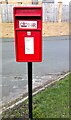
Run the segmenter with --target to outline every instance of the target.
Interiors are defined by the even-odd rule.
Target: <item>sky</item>
[[[69,3],[71,0],[63,0],[61,1],[65,4],[69,4]],[[58,0],[54,0],[56,4],[58,1]]]

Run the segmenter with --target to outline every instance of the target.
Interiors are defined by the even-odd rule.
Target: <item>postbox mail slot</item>
[[[15,17],[21,17],[25,16],[23,17],[29,16],[27,17],[32,16],[36,17],[36,16],[40,17],[42,16],[38,13],[33,15],[32,13],[28,14],[29,13],[25,14],[26,13],[22,14],[15,14]]]

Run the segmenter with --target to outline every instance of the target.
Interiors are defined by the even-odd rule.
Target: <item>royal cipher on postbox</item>
[[[42,60],[42,7],[38,7],[34,6],[35,7],[14,7],[14,27],[15,37],[15,41],[16,57],[16,61],[19,62],[41,62]]]

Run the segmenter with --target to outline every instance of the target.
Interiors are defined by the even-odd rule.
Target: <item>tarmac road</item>
[[[69,71],[69,41],[67,35],[65,38],[65,36],[63,37],[49,37],[43,38],[43,61],[40,63],[33,63],[33,82],[35,82],[35,86],[39,85],[47,80],[49,80],[54,79],[57,75],[62,73],[65,72]],[[12,100],[18,97],[22,94],[26,92],[27,90],[27,63],[17,63],[15,60],[15,55],[14,42],[3,42],[2,45],[2,77],[0,72],[0,78],[2,78],[2,85],[0,84],[0,87],[2,87],[2,102],[5,103],[10,102],[10,100]],[[4,39],[4,41],[8,41],[7,40],[11,41],[14,39]],[[0,82],[1,83],[1,79]]]

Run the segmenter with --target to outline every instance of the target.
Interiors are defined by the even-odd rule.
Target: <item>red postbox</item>
[[[42,7],[14,7],[14,23],[15,39],[16,55],[16,61],[19,62],[41,62],[42,60]]]

